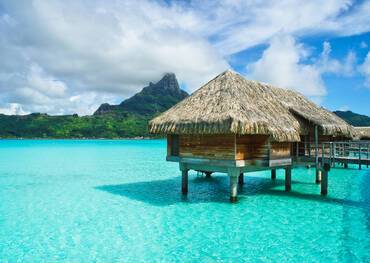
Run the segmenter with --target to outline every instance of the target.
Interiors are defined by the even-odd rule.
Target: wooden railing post
[[[324,156],[325,148],[324,150],[325,145],[322,141],[322,155],[321,166],[325,165],[324,164]]]
[[[337,145],[334,141],[333,150],[333,162],[332,166],[335,167],[335,163],[336,159],[335,160],[336,156],[336,145]]]
[[[304,146],[304,153],[305,161],[307,164],[307,142],[305,139]]]
[[[369,144],[367,144],[367,169],[369,166]]]
[[[298,163],[299,153],[299,142],[296,142],[296,155],[297,161]]]
[[[333,163],[332,157],[333,151],[333,146],[332,142],[330,142],[329,153],[329,157],[330,165],[334,164]]]
[[[361,143],[359,141],[358,145],[358,149],[359,159],[359,168],[361,171]]]

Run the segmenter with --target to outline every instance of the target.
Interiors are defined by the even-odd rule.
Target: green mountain
[[[160,81],[154,84],[150,82],[149,86],[143,88],[140,92],[136,94],[132,97],[124,101],[118,105],[110,105],[106,103],[101,105],[94,114],[95,115],[115,114],[122,112],[127,112],[135,114],[140,116],[151,117],[162,112],[166,110],[175,104],[188,96],[188,93],[180,89],[175,74],[171,73],[167,73]]]
[[[334,111],[335,114],[346,121],[348,123],[354,126],[370,126],[370,117],[365,115],[358,114],[351,111]]]
[[[147,129],[148,121],[157,114],[161,113],[189,95],[186,92],[180,89],[175,74],[167,73],[160,81],[155,84],[151,83],[141,91],[130,98],[117,105],[102,104],[92,116],[84,116],[80,117],[76,114],[72,115],[56,116],[52,116],[45,114],[35,113],[27,115],[6,115],[0,114],[0,138],[120,138],[149,136]]]

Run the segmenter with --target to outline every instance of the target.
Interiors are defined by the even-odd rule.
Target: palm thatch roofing
[[[245,79],[241,75],[229,70],[217,76],[188,97],[149,122],[149,129],[151,133],[172,134],[236,134],[240,135],[253,134],[262,134],[269,135],[276,141],[300,141],[300,136],[310,123],[318,126],[322,134],[326,135],[352,137],[354,133],[353,128],[330,111],[318,106],[299,93],[294,91],[275,87],[271,85]]]
[[[354,127],[354,128],[356,132],[356,137],[359,139],[370,139],[370,127]]]

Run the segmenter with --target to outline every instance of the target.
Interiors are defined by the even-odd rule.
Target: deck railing
[[[321,143],[321,151],[320,160],[322,165],[325,161],[329,163],[333,166],[335,166],[335,163],[341,163],[346,166],[349,164],[358,164],[360,170],[363,163],[368,168],[370,161],[370,141],[343,141],[341,142],[325,142]]]
[[[339,141],[335,142],[318,142],[317,157],[318,165],[323,167],[324,163],[329,163],[333,168],[337,163],[343,165],[346,167],[350,164],[357,164],[360,170],[363,164],[367,166],[365,167],[369,167],[370,161],[370,141]],[[302,142],[298,144],[295,150],[296,161],[297,160],[302,163],[312,164],[316,163],[316,150],[314,142]]]

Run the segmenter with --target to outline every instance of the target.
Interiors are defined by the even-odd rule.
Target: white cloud
[[[350,76],[354,74],[356,63],[356,55],[353,51],[349,51],[343,61],[340,61],[336,59],[331,58],[330,56],[331,50],[332,52],[331,46],[329,42],[325,41],[323,44],[323,50],[318,60],[315,64],[317,65],[315,65],[321,73],[332,73],[339,74],[345,76]]]
[[[364,62],[359,68],[359,70],[363,75],[365,78],[365,87],[366,85],[369,89],[370,87],[370,52],[368,52]]]
[[[0,112],[8,114],[24,114],[32,112],[45,112],[53,114],[61,114],[78,113],[82,115],[90,114],[95,111],[100,104],[102,100],[110,102],[114,100],[112,95],[97,94],[96,92],[82,91],[77,91],[78,95],[74,95],[76,91],[70,91],[66,85],[49,74],[37,64],[32,64],[25,76],[16,76],[19,87],[8,92],[8,96],[7,100],[11,103],[1,103]]]
[[[9,103],[5,105],[2,105],[5,107],[0,107],[0,113],[10,115],[22,115],[30,113],[28,112],[27,112],[22,109],[22,105],[21,105],[17,103]]]
[[[277,1],[273,0],[261,1],[207,1],[199,0],[193,2],[194,11],[200,19],[197,25],[199,30],[204,34],[208,35],[223,54],[231,54],[259,44],[268,42],[272,37],[282,32],[289,35],[300,36],[306,36],[318,34],[327,34],[345,36],[358,34],[370,31],[370,1],[365,1],[360,4],[350,0],[331,0],[323,1],[319,0],[303,1]]]
[[[0,97],[0,102],[19,102],[31,111],[48,111],[53,114],[65,112],[63,103],[58,109],[59,100],[88,93],[98,101],[97,105],[104,102],[103,98],[115,96],[126,97],[138,91],[150,81],[160,80],[164,72],[175,72],[179,79],[192,91],[210,78],[229,67],[226,61],[204,37],[193,34],[188,28],[192,26],[193,20],[191,13],[182,13],[181,7],[169,6],[157,2],[143,1],[139,4],[135,1],[127,1],[123,2],[111,1],[102,2],[98,1],[89,2],[81,1],[4,1],[4,8],[7,13],[0,22],[0,31],[5,37],[0,40],[0,48],[2,76],[0,76],[0,90],[5,91]],[[16,21],[11,24],[6,21]],[[92,113],[94,109],[86,113]]]
[[[47,96],[52,97],[64,97],[67,88],[65,84],[61,81],[57,80],[53,77],[52,76],[48,76],[41,67],[36,64],[32,64],[30,68],[30,71],[27,77],[27,83],[31,89],[37,90]]]
[[[263,53],[261,59],[247,65],[247,76],[250,78],[270,83],[282,87],[296,90],[320,103],[322,99],[327,93],[326,88],[322,79],[322,75],[327,74],[334,74],[342,76],[351,76],[356,73],[356,55],[353,51],[349,51],[344,59],[340,60],[331,57],[332,48],[329,42],[325,41],[323,44],[323,49],[321,53],[317,58],[312,56],[309,49],[302,44],[297,42],[292,36],[284,34],[275,36],[270,42],[268,47]]]
[[[157,81],[165,71],[175,72],[182,83],[192,91],[215,75],[229,67],[227,56],[259,44],[268,43],[282,32],[293,37],[327,34],[342,36],[359,34],[370,30],[370,1],[356,3],[350,0],[274,1],[214,1],[194,0],[189,2],[175,1],[169,4],[165,1],[133,0],[121,1],[113,0],[75,1],[2,0],[0,12],[0,104],[17,103],[27,111],[47,111],[51,113],[91,113],[93,105],[116,100],[117,96],[124,97],[130,96],[150,81]],[[290,45],[294,50],[282,50],[288,55],[286,62],[282,56],[266,51],[258,64],[272,65],[271,56],[281,60],[283,67],[279,72],[267,72],[268,80],[275,80],[285,86],[296,85],[305,75],[310,81],[301,83],[300,88],[313,96],[323,96],[325,92],[320,76],[323,72],[350,72],[351,64],[355,59],[354,53],[347,56],[347,69],[343,66],[344,62],[331,60],[326,62],[325,70],[317,65],[306,65],[301,61],[305,56],[306,49],[299,44],[285,40],[285,44]],[[71,103],[70,99],[87,95],[86,104],[83,99]],[[257,63],[254,70],[256,76],[263,77]],[[279,75],[287,73],[294,74],[286,76]]]
[[[266,82],[285,88],[294,89],[305,95],[317,100],[326,94],[326,90],[322,80],[319,69],[312,65],[303,64],[302,60],[309,54],[302,44],[296,43],[293,37],[285,35],[281,35],[272,39],[270,45],[263,53],[262,57],[257,61],[248,65],[248,72],[247,76],[252,79]]]

